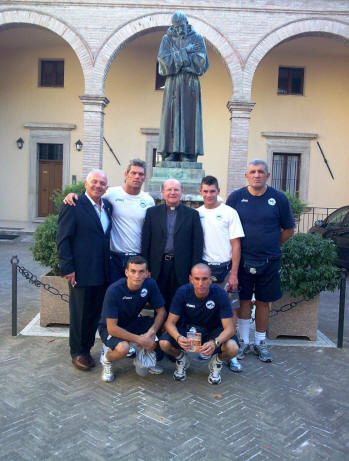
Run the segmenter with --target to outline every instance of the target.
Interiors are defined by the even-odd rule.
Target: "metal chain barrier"
[[[304,301],[308,301],[310,299],[303,298],[302,300],[296,301],[291,302],[282,306],[278,309],[271,309],[270,312],[269,317],[272,318],[276,316],[281,312],[286,312],[294,308],[299,304]]]
[[[29,283],[39,288],[40,287],[54,295],[58,296],[64,301],[68,303],[69,303],[69,296],[68,294],[60,293],[58,289],[51,285],[47,283],[43,283],[39,280],[37,276],[23,266],[18,265],[19,260],[17,258],[17,270],[24,278],[28,280]],[[11,258],[11,262],[13,265],[13,258]]]

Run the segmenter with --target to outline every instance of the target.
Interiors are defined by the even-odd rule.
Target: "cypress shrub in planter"
[[[295,307],[284,312],[280,312],[275,316],[270,318],[267,331],[268,337],[273,339],[280,335],[295,336],[305,336],[312,340],[317,340],[319,294],[323,291],[333,291],[339,286],[339,269],[333,264],[336,257],[336,249],[334,244],[331,240],[327,240],[315,235],[299,233],[290,238],[282,247],[281,270],[281,284],[284,295],[281,299],[272,304],[272,309],[277,309],[291,302],[304,300]]]
[[[31,249],[33,255],[33,259],[42,265],[50,268],[47,274],[41,277],[41,282],[57,288],[60,293],[68,295],[69,293],[68,282],[60,275],[59,266],[59,262],[56,239],[58,224],[58,214],[50,215],[45,218],[44,222],[39,225],[33,235],[34,243]],[[53,294],[41,287],[40,326],[46,326],[49,324],[69,324],[69,307],[68,303],[62,300],[61,297]],[[62,200],[69,192],[73,192],[79,195],[84,191],[84,185],[82,182],[75,185],[66,186],[62,191],[54,191],[53,198],[57,213],[62,205]]]

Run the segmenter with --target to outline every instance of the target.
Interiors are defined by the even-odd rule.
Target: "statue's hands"
[[[198,51],[198,47],[194,44],[188,44],[185,49],[186,49],[187,53],[193,53]]]

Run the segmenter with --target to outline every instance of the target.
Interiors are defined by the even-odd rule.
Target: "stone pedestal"
[[[62,324],[69,325],[70,321],[69,308],[69,303],[62,300],[60,296],[55,295],[47,291],[41,285],[40,289],[41,295],[40,322],[40,326],[45,327],[50,324]],[[65,278],[58,276],[46,276],[41,277],[41,282],[49,285],[57,289],[60,293],[65,294],[69,297],[69,289],[68,282]]]
[[[298,304],[293,308],[284,312],[279,312],[276,316],[269,318],[267,333],[268,338],[275,339],[279,336],[289,336],[306,337],[313,341],[317,340],[318,320],[319,301],[320,299],[319,295],[308,301],[304,301]],[[298,299],[292,297],[286,292],[281,299],[272,303],[272,309],[279,309],[291,302],[298,301]]]
[[[200,186],[202,178],[205,176],[205,172],[202,168],[202,163],[194,162],[184,162],[162,161],[157,164],[156,167],[153,167],[152,176],[148,184],[148,192],[156,199],[161,198],[161,186],[166,179],[173,178],[181,182],[183,189],[183,194],[182,201],[202,201],[202,197],[199,193]]]

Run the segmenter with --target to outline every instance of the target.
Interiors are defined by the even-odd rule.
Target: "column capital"
[[[84,105],[87,110],[96,111],[103,111],[106,106],[107,106],[109,102],[108,98],[104,97],[105,96],[94,95],[84,94],[86,95],[79,96],[79,98]]]
[[[231,119],[234,118],[250,118],[250,114],[253,109],[255,105],[255,103],[250,101],[242,100],[231,100],[233,101],[228,101],[226,105],[231,114]]]

